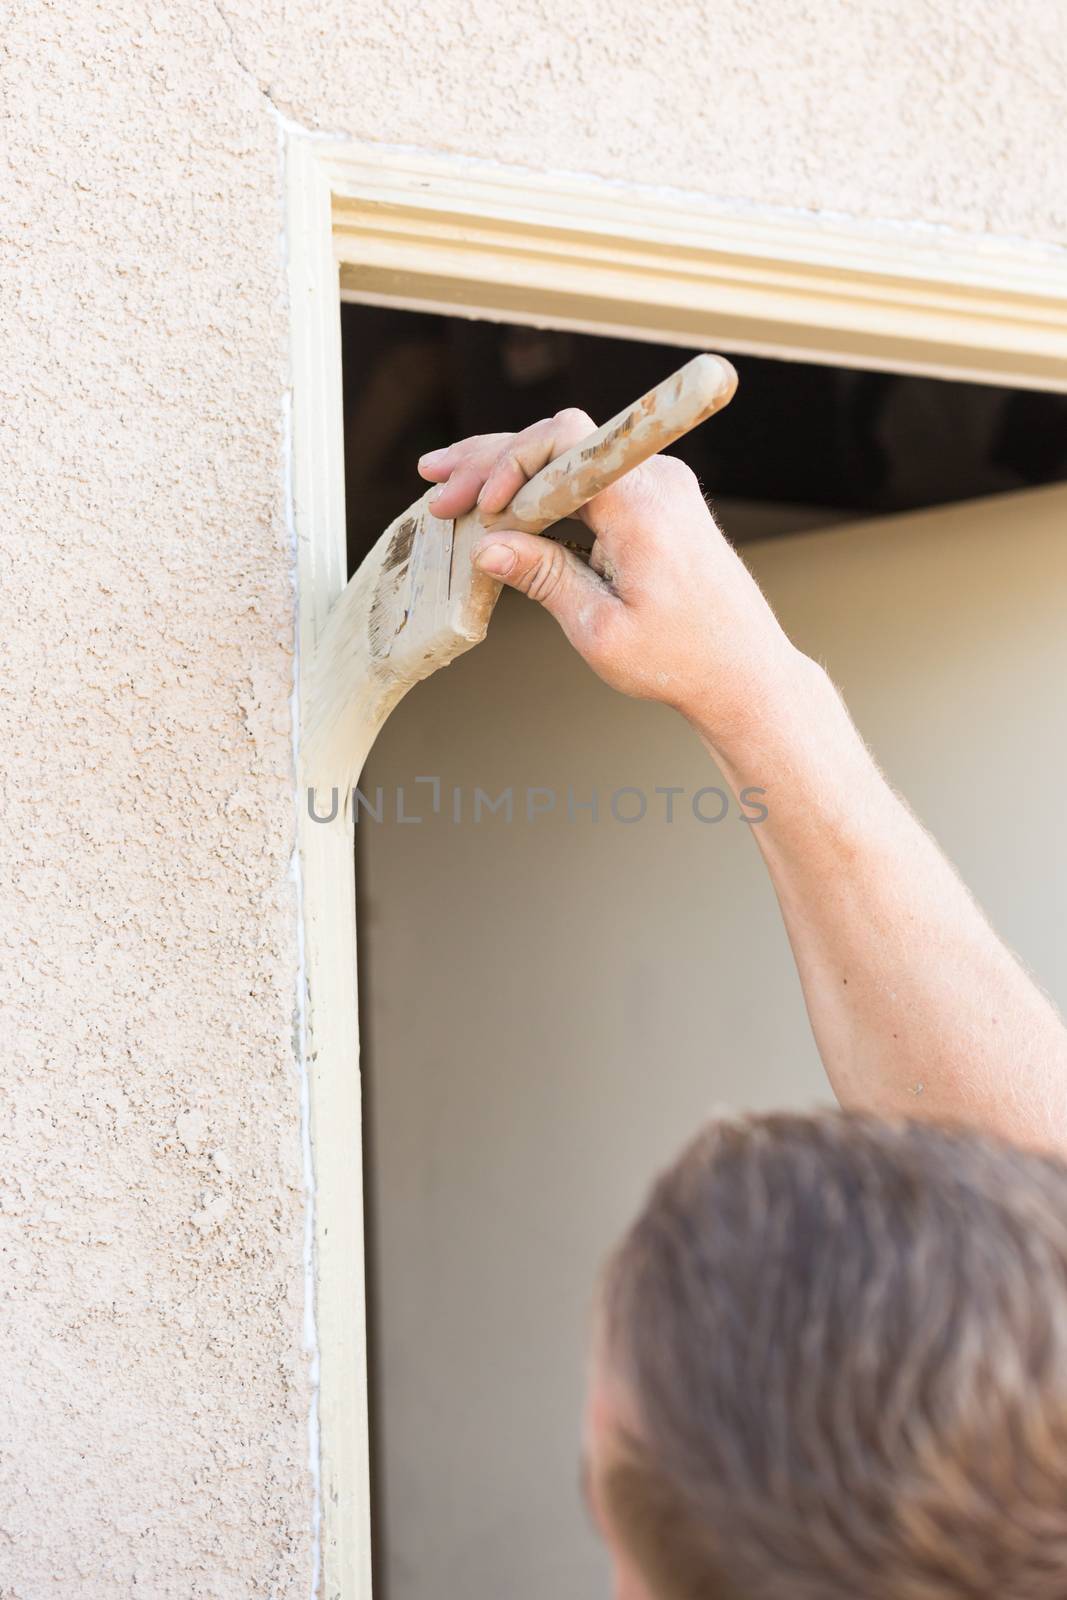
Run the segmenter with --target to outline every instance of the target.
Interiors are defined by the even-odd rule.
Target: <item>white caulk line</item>
[[[295,1053],[299,1084],[299,1103],[304,1211],[302,1258],[304,1290],[303,1340],[308,1357],[309,1401],[307,1421],[308,1467],[312,1491],[310,1543],[312,1561],[310,1600],[319,1596],[322,1567],[322,1494],[320,1417],[320,1355],[315,1302],[315,1178],[311,1136],[310,1089],[307,1042],[307,968],[304,926],[304,888],[298,840],[294,840],[290,863],[297,919],[297,962],[295,1008]],[[298,558],[293,485],[292,377],[282,393],[283,511],[291,565],[294,626],[294,663],[290,704],[294,782],[294,818],[299,818],[299,792],[297,785],[300,730],[300,631],[298,625]],[[288,282],[289,246],[287,231],[285,151],[287,134],[294,126],[273,107],[278,131],[279,191],[282,201],[282,225],[280,235],[281,267]]]

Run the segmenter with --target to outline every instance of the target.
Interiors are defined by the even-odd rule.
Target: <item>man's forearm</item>
[[[770,872],[792,945],[819,1050],[840,1102],[850,1108],[963,1120],[1026,1142],[1067,1147],[1067,1035],[1060,1017],[994,933],[938,847],[880,775],[826,674],[799,654],[760,717],[725,740],[697,705],[687,712],[736,789],[752,784],[765,788],[769,817],[753,829]]]
[[[839,1097],[849,1107],[959,1119],[1032,1143],[1067,1149],[1067,1035],[1053,1008],[1001,944],[934,843],[882,779],[824,672],[792,648],[753,578],[714,522],[694,475],[677,460],[656,456],[591,501],[580,513],[594,535],[613,579],[609,585],[561,544],[519,531],[488,534],[472,552],[477,566],[544,605],[603,681],[625,693],[667,703],[690,717],[736,788],[764,787],[770,815],[754,829],[781,904],[822,1058]],[[437,484],[434,514],[454,518],[478,503],[486,514],[501,513],[524,481],[591,431],[591,418],[566,410],[513,436],[474,437],[424,458],[419,470]]]

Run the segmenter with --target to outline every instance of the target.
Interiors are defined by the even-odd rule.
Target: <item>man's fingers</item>
[[[420,457],[418,468],[421,476],[439,485],[428,501],[434,514],[443,519],[460,517],[479,503],[488,513],[504,509],[524,483],[545,465],[593,430],[594,424],[584,412],[569,408],[514,435],[500,433],[474,436]]]
[[[481,459],[487,470],[512,437],[512,433],[500,433],[472,435],[441,448],[429,451],[420,456],[417,465],[420,475],[432,481],[440,482],[447,478],[460,462]]]
[[[432,482],[439,482],[446,478],[452,469],[448,459],[452,452],[448,446],[425,453],[417,462],[417,469],[420,475]]]
[[[527,481],[550,462],[594,431],[595,425],[587,414],[576,408],[568,408],[527,428],[513,437],[499,455],[487,476],[478,501],[483,512],[490,514],[502,511]]]
[[[484,471],[475,463],[464,462],[456,466],[447,480],[430,494],[428,503],[433,514],[441,519],[455,519],[470,511],[475,504],[484,479]]]
[[[516,532],[490,533],[476,544],[471,556],[476,567],[540,603],[559,622],[570,640],[583,654],[587,654],[596,635],[602,631],[609,610],[621,605],[616,596],[574,553],[550,538]]]
[[[442,449],[431,451],[419,458],[418,467],[420,476],[440,486],[431,499],[433,512],[443,518],[455,518],[473,509],[479,491],[493,465],[512,436],[509,432],[471,436]]]

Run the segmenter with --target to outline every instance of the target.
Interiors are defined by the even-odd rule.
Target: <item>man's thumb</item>
[[[557,619],[570,635],[580,607],[588,605],[592,591],[602,595],[605,586],[574,553],[550,538],[517,532],[488,535],[473,548],[472,559],[477,568],[535,600]]]

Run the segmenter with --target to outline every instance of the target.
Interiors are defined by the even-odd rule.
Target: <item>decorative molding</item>
[[[1067,250],[1017,240],[965,235],[930,226],[878,223],[718,202],[702,194],[624,185],[593,178],[539,173],[492,163],[416,151],[350,145],[323,149],[332,187],[335,245],[345,297],[453,313],[579,328],[677,344],[1025,387],[1067,390]]]

